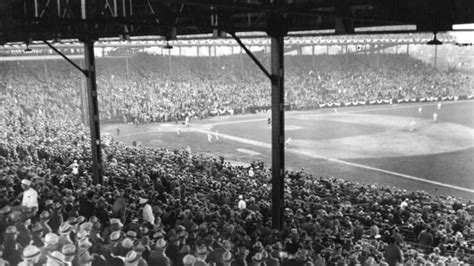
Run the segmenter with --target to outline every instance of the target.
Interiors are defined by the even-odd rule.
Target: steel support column
[[[96,73],[96,69],[94,51],[94,40],[86,40],[84,43],[85,67],[84,71],[87,81],[87,89],[89,113],[89,122],[91,142],[91,147],[93,166],[92,166],[94,177],[94,184],[103,184],[103,171],[101,147],[100,127],[97,94]]]
[[[272,224],[273,228],[279,229],[283,229],[284,191],[284,179],[285,175],[284,158],[285,153],[284,148],[285,137],[284,136],[284,41],[283,36],[271,36],[271,60],[272,90],[271,95],[272,99],[271,104],[272,102]]]

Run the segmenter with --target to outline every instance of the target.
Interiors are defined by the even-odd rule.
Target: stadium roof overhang
[[[297,35],[322,35],[359,34],[369,27],[412,25],[409,29],[405,27],[398,28],[386,27],[381,30],[368,32],[372,34],[402,32],[439,32],[451,30],[453,24],[474,23],[474,6],[470,0],[337,0],[161,0],[3,0],[0,3],[0,44],[15,42],[25,42],[39,40],[77,40],[91,37],[95,40],[110,38],[119,38],[123,40],[140,39],[144,36],[153,36],[157,38],[169,40],[176,39],[195,39],[225,37],[225,33],[244,33],[250,36],[260,36],[276,28],[282,31]]]

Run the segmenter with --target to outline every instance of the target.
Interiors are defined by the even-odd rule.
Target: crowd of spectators
[[[97,60],[97,78],[101,119],[105,121],[110,120],[140,123],[184,120],[186,116],[204,118],[212,115],[246,113],[253,107],[270,107],[271,91],[270,82],[250,60],[242,55],[215,57],[168,57],[138,54],[130,58],[106,58]],[[439,71],[427,64],[408,55],[382,54],[369,55],[357,54],[342,54],[338,55],[290,56],[285,57],[285,104],[293,109],[317,109],[321,104],[398,99],[409,99],[437,97],[473,95],[473,81],[466,75],[453,71]],[[70,114],[80,115],[86,105],[80,99],[86,99],[83,81],[83,77],[64,61],[37,61],[30,64],[19,62],[5,62],[0,64],[0,71],[4,78],[0,84],[3,94],[18,100],[23,109],[32,112],[44,109],[44,105],[51,105],[63,110],[67,108]],[[269,58],[264,54],[257,54],[264,64],[268,64]],[[31,95],[37,95],[41,101],[32,101]]]
[[[67,70],[55,72],[41,63],[29,67],[15,62],[2,69],[5,78],[0,81],[4,119],[0,140],[0,265],[271,265],[451,265],[474,264],[473,222],[474,204],[458,198],[433,196],[421,191],[411,192],[392,187],[352,183],[337,178],[315,177],[303,171],[286,172],[285,185],[284,228],[280,230],[271,229],[271,170],[258,161],[249,168],[232,165],[224,160],[193,154],[187,149],[174,150],[129,146],[112,139],[103,148],[105,184],[92,184],[90,139],[80,120],[80,80]],[[200,112],[199,106],[222,105],[227,101],[233,109],[241,105],[228,91],[239,92],[243,87],[250,104],[265,104],[268,91],[263,89],[264,79],[250,77],[237,84],[229,79],[186,79],[202,74],[181,74],[181,79],[169,80],[163,74],[160,79],[144,72],[142,81],[123,80],[125,75],[109,70],[99,75],[98,82],[110,95],[101,94],[102,111],[115,107],[121,116],[135,108],[136,114],[143,114],[143,110],[155,110],[161,104],[182,110]],[[327,92],[335,80],[329,75],[317,70],[305,77],[308,83],[292,76],[292,63],[289,63],[288,84],[324,84]],[[464,90],[465,83],[455,78],[451,86],[447,86],[449,93],[471,93]],[[296,97],[292,94],[301,90],[310,93],[311,89],[289,89],[289,100],[308,98],[302,94]],[[341,81],[348,86],[360,77],[350,78]],[[212,75],[226,75],[225,67]],[[446,93],[430,90],[430,85],[425,88],[428,93]],[[436,74],[432,76],[439,84],[443,84]],[[194,95],[208,95],[199,101]],[[160,84],[169,88],[162,92]],[[151,99],[160,99],[158,106]],[[401,80],[396,86],[404,86]]]
[[[53,124],[44,119],[27,120],[21,123],[10,123],[16,118],[12,116],[0,144],[0,233],[2,244],[2,263],[29,265],[277,265],[393,265],[398,262],[407,265],[462,265],[461,262],[474,264],[472,223],[473,203],[450,197],[435,197],[421,191],[409,192],[397,188],[351,183],[335,178],[316,178],[302,171],[286,173],[285,192],[285,228],[280,231],[271,228],[270,184],[271,171],[261,163],[254,163],[251,168],[231,165],[225,161],[193,154],[186,150],[151,149],[138,146],[127,146],[112,139],[104,149],[106,182],[102,185],[94,185],[92,181],[89,143],[85,129],[79,123],[65,119],[61,123]]]

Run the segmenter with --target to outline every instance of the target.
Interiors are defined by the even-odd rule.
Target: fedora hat
[[[206,246],[205,245],[201,245],[197,247],[196,250],[196,255],[206,255],[208,254],[208,250]]]
[[[60,235],[64,235],[69,234],[72,230],[72,228],[70,224],[66,222],[60,225],[59,230]]]
[[[68,245],[63,246],[61,252],[66,256],[74,256],[76,253],[76,249],[75,245],[71,244],[66,244]]]
[[[155,248],[158,250],[164,250],[167,246],[167,241],[165,239],[161,238],[159,239],[158,239],[155,245]]]
[[[22,258],[25,260],[29,260],[34,258],[41,254],[41,250],[37,247],[33,245],[30,245],[26,247],[23,249],[22,255]]]
[[[139,254],[135,251],[133,250],[131,250],[126,254],[124,262],[125,261],[127,263],[132,264],[137,262],[140,258]]]
[[[223,253],[222,258],[222,262],[227,263],[229,263],[233,261],[234,260],[234,256],[233,255],[230,251],[227,251]]]

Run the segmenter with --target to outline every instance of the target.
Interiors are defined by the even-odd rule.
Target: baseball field
[[[359,183],[394,186],[411,191],[423,190],[436,195],[448,195],[459,196],[466,200],[474,199],[474,101],[458,101],[458,102],[428,103],[331,108],[304,112],[286,112],[285,123],[285,139],[289,141],[286,148],[285,163],[288,170],[305,170],[316,178],[320,176],[328,177],[332,176]],[[257,160],[264,161],[266,166],[271,166],[271,126],[267,121],[271,113],[215,117],[203,120],[191,120],[189,125],[170,123],[155,123],[136,126],[131,124],[107,124],[102,126],[102,133],[113,136],[126,143],[140,141],[144,146],[155,147],[181,148],[189,146],[193,152],[213,156],[224,156],[225,160],[245,164]],[[437,120],[433,120],[433,113],[437,113]],[[121,129],[117,137],[117,128]]]

